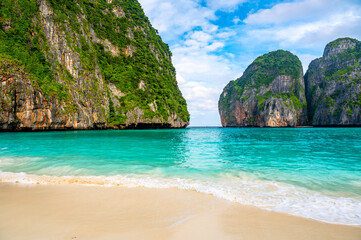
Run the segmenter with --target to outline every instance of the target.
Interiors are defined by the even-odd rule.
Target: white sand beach
[[[137,187],[133,188],[123,187],[110,187],[75,185],[30,185],[7,183],[0,183],[0,239],[92,239],[234,239],[257,240],[261,239],[278,240],[284,239],[301,240],[312,239],[323,240],[361,240],[361,227],[330,224],[279,213],[272,212],[219,199],[213,196],[196,192],[176,189],[156,189]]]

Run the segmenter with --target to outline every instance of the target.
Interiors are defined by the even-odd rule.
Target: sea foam
[[[237,202],[242,204],[255,206],[264,209],[293,215],[330,223],[349,225],[361,225],[361,199],[347,197],[326,195],[306,189],[288,184],[272,181],[266,181],[243,177],[239,178],[234,177],[218,179],[206,179],[200,180],[177,178],[162,178],[151,176],[124,176],[120,175],[112,176],[61,176],[33,175],[22,173],[0,172],[0,182],[4,182],[28,184],[71,184],[92,185],[112,187],[122,186],[127,187],[169,188],[177,188],[187,190],[194,190],[201,193],[210,194],[233,202]]]

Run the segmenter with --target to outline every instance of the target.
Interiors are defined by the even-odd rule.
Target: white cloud
[[[254,1],[248,2],[256,8],[249,11],[248,16],[244,19],[231,13],[248,0],[230,0],[226,1],[214,0],[139,0],[146,14],[150,19],[154,27],[159,30],[161,36],[170,46],[173,56],[173,63],[177,72],[177,81],[182,92],[187,101],[189,110],[191,114],[191,125],[220,125],[217,102],[223,87],[230,81],[242,75],[242,70],[258,56],[267,52],[282,48],[296,54],[300,58],[305,71],[311,60],[322,55],[323,49],[327,43],[340,37],[348,37],[361,38],[361,5],[359,1],[353,0],[294,0],[293,2],[281,3],[274,5],[268,9],[257,9],[259,3]],[[218,10],[227,15],[228,27],[216,26]]]
[[[215,51],[215,50],[223,48],[225,45],[223,42],[215,42],[211,44],[206,47],[206,50],[210,52]]]
[[[221,91],[220,87],[216,88],[214,85],[210,85],[206,82],[191,81],[187,81],[179,84],[179,86],[182,91],[183,95],[186,100],[188,104],[188,109],[191,114],[191,125],[219,125],[218,106],[218,99],[220,95]],[[177,74],[177,79],[182,79],[183,77]],[[203,119],[202,122],[198,120]],[[208,117],[212,115],[212,118]]]
[[[337,1],[333,0],[303,0],[305,1],[300,1],[285,3],[280,3],[269,9],[262,9],[255,13],[248,16],[244,21],[245,23],[250,24],[274,24],[285,23],[296,20],[298,21],[307,19],[311,19],[323,15],[328,12],[327,10]]]
[[[262,10],[250,15],[244,20],[247,29],[246,31],[247,37],[245,41],[261,44],[265,42],[277,42],[280,47],[300,47],[304,48],[308,47],[321,48],[328,42],[340,37],[360,37],[361,19],[361,5],[345,4],[345,1],[333,0],[305,0],[288,3],[283,3],[276,5],[270,9]]]
[[[179,37],[179,35],[192,30],[194,27],[199,26],[205,29],[211,29],[215,26],[208,21],[216,19],[215,15],[213,10],[203,7],[196,2],[198,1],[186,0],[171,0],[167,1],[159,0],[139,0],[147,16],[151,18],[152,25],[160,32],[162,36],[168,39],[174,39]]]
[[[217,9],[229,10],[244,1],[242,0],[220,1],[207,1],[207,7],[201,6],[198,1],[184,0],[170,0],[166,2],[159,0],[139,0],[146,13],[150,18],[153,26],[158,29],[163,38],[170,41],[170,47],[173,54],[172,60],[177,72],[177,79],[180,88],[188,104],[188,109],[191,114],[191,125],[198,125],[203,123],[197,122],[198,117],[209,114],[218,118],[207,120],[215,125],[219,125],[218,107],[217,105],[219,96],[224,86],[240,72],[239,68],[228,60],[229,55],[215,54],[222,50],[227,40],[236,34],[232,29],[226,28],[219,29],[218,25],[214,25],[211,21],[216,19],[215,14]]]
[[[201,124],[212,125],[219,125],[218,106],[218,99],[224,86],[231,80],[235,78],[240,71],[240,69],[234,64],[224,57],[211,54],[213,50],[223,47],[224,43],[220,42],[206,43],[201,44],[194,40],[193,45],[189,45],[190,41],[187,40],[188,45],[181,44],[176,46],[172,49],[173,55],[173,63],[177,71],[177,77],[180,88],[188,104],[188,108],[191,114],[191,125],[197,125]],[[201,118],[205,115],[212,116],[208,118]],[[198,119],[203,119],[201,123]]]
[[[231,58],[235,58],[235,54],[231,53],[227,53],[225,54]]]
[[[330,39],[334,39],[340,36],[348,36],[358,32],[357,30],[361,25],[361,15],[357,15],[353,12],[350,11],[342,14],[332,15],[328,18],[308,23],[297,24],[289,26],[278,26],[272,27],[265,29],[261,29],[249,30],[248,35],[260,41],[279,41],[281,46],[287,46],[298,43],[303,44],[312,44],[315,40]]]
[[[233,23],[237,25],[238,23],[243,22],[239,19],[241,18],[236,17],[233,19]]]
[[[208,42],[211,40],[212,40],[212,36],[209,34],[203,31],[194,31],[189,37],[196,40],[196,41],[203,42],[207,43]]]
[[[218,0],[208,0],[207,3],[208,6],[213,9],[218,10],[227,11],[231,11],[238,7],[241,4],[247,1],[245,0],[228,0],[224,1]]]
[[[304,74],[308,68],[309,65],[311,61],[315,59],[320,57],[321,56],[317,56],[309,54],[305,54],[293,53],[299,58],[302,63]]]

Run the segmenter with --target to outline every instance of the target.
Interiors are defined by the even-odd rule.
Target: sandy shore
[[[361,240],[361,227],[356,227],[328,224],[283,214],[267,211],[222,200],[209,195],[175,189],[160,189],[86,186],[72,185],[27,185],[0,183],[0,239],[8,240],[15,239],[158,239],[237,239],[252,240],[283,239],[287,240],[308,239],[343,239]]]

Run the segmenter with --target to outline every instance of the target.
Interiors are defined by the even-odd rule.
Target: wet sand
[[[158,239],[203,239],[280,240],[338,239],[346,240],[350,239],[361,240],[361,227],[357,227],[329,224],[284,214],[263,210],[257,208],[229,202],[212,196],[195,192],[175,189],[154,189],[138,187],[134,188],[120,187],[109,187],[70,185],[29,185],[5,183],[0,183],[0,239],[8,240],[17,239]]]

